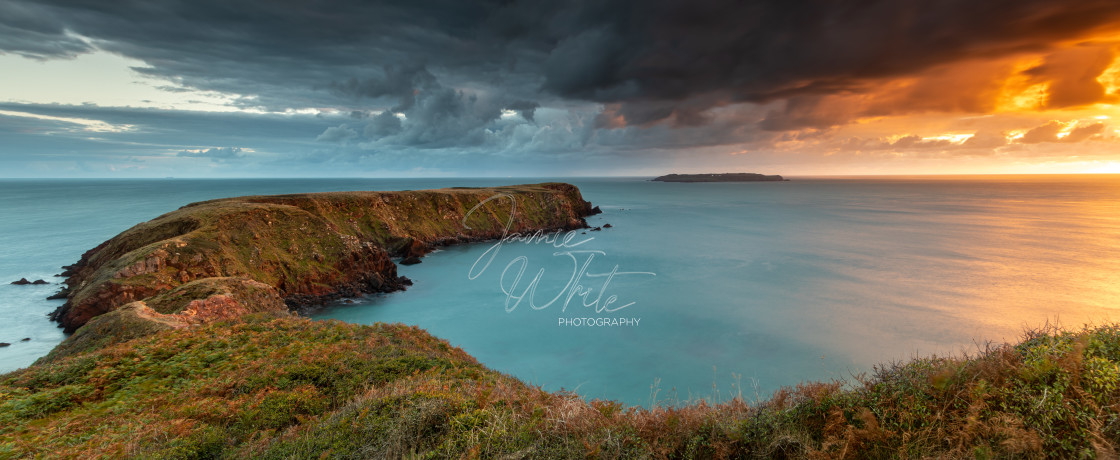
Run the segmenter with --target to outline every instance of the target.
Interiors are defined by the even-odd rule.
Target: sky
[[[388,2],[349,0],[292,1],[200,0],[5,0],[0,3],[0,177],[455,177],[659,175],[669,173],[736,172],[800,175],[1074,173],[1120,173],[1120,2],[1113,0],[863,0],[521,1],[417,0]]]

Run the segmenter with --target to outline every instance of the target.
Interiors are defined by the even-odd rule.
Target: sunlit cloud
[[[20,117],[48,121],[60,122],[66,124],[73,125],[82,131],[104,133],[102,132],[118,133],[131,131],[136,129],[136,125],[126,124],[113,124],[98,120],[81,118],[53,116],[24,112],[5,110],[0,110],[0,116]]]
[[[242,95],[192,88],[179,81],[149,76],[152,67],[143,61],[115,54],[93,47],[90,51],[65,60],[45,60],[10,54],[0,54],[0,94],[0,102],[24,102],[66,104],[92,104],[102,106],[133,107],[222,112],[241,111],[246,109],[234,104]]]

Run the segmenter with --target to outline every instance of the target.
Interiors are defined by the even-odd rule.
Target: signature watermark
[[[569,306],[591,309],[597,314],[613,313],[633,306],[638,302],[620,299],[619,295],[611,293],[611,283],[617,278],[641,276],[656,276],[654,272],[622,270],[617,263],[607,271],[599,268],[607,255],[605,251],[586,248],[585,244],[594,241],[594,237],[581,238],[576,230],[564,231],[560,230],[548,231],[540,230],[530,233],[510,233],[517,209],[516,197],[508,194],[497,194],[484,200],[469,210],[463,218],[464,227],[470,228],[466,221],[474,212],[487,203],[497,200],[507,200],[510,207],[509,218],[504,227],[502,236],[474,261],[468,272],[468,279],[474,280],[486,273],[495,262],[506,244],[515,243],[552,245],[556,250],[552,255],[563,260],[562,266],[571,268],[562,290],[553,294],[540,287],[547,270],[542,267],[530,278],[526,273],[531,264],[529,258],[523,255],[512,258],[506,263],[499,276],[499,288],[505,296],[505,311],[510,314],[523,304],[533,310],[544,310],[557,305],[560,312],[566,312]],[[640,318],[599,317],[558,317],[558,326],[638,326]]]
[[[558,319],[558,325],[562,327],[619,327],[638,326],[642,318],[627,318],[585,317],[578,317],[566,318],[562,317]]]

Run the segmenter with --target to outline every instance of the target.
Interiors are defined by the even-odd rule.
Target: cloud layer
[[[10,0],[0,4],[0,52],[41,60],[67,59],[83,53],[109,52],[144,61],[137,76],[161,81],[167,91],[204,91],[224,94],[243,114],[240,134],[230,134],[222,116],[153,111],[140,118],[137,111],[8,103],[8,111],[46,115],[62,111],[110,122],[123,116],[136,130],[104,140],[127,152],[144,136],[195,134],[196,143],[164,139],[165,148],[147,154],[230,165],[272,159],[276,165],[322,160],[362,163],[378,157],[390,165],[468,167],[478,158],[491,169],[506,164],[519,172],[577,157],[600,167],[629,163],[639,149],[659,167],[682,155],[741,160],[743,151],[767,163],[782,164],[783,158],[811,161],[804,152],[942,152],[944,156],[990,154],[1010,146],[1046,150],[1048,144],[1111,142],[1114,127],[1089,112],[1117,101],[1120,4],[1112,0],[1051,1],[1031,0],[977,2],[961,1],[875,0],[862,2],[806,1],[523,1],[299,2],[151,0],[110,2]],[[9,135],[46,145],[99,148],[83,131],[63,130],[47,141],[24,130]],[[24,117],[19,122],[48,125],[59,121]],[[194,126],[169,126],[170,120],[193,120]]]

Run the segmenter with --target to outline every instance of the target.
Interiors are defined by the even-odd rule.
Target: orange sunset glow
[[[1120,123],[1120,42],[1116,32],[1102,32],[1057,43],[1043,50],[1030,50],[996,58],[976,58],[934,66],[912,75],[863,81],[855,90],[816,97],[811,106],[796,115],[805,125],[774,142],[775,149],[794,155],[810,150],[859,163],[875,158],[877,165],[865,167],[864,172],[941,174],[986,173],[1120,173]],[[823,167],[818,173],[842,171],[844,167]],[[749,147],[736,153],[750,153]]]

